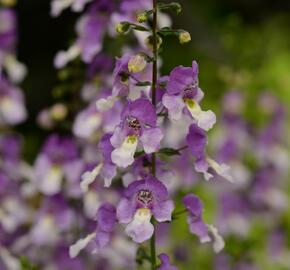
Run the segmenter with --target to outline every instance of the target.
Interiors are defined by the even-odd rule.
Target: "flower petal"
[[[138,140],[136,136],[128,136],[124,141],[121,146],[113,150],[111,155],[112,161],[115,164],[120,167],[125,168],[132,164],[134,161],[134,154],[135,154],[138,143]]]
[[[80,184],[81,188],[83,192],[87,192],[88,190],[89,185],[94,182],[97,176],[100,172],[103,167],[103,164],[101,163],[95,167],[92,171],[88,171],[86,172],[81,176],[82,180]]]
[[[96,237],[96,233],[93,233],[88,235],[84,238],[80,239],[74,244],[70,246],[69,250],[69,254],[71,258],[75,258],[80,252],[82,250],[88,245],[90,241],[91,241]]]
[[[174,209],[174,204],[172,200],[168,200],[166,201],[160,202],[156,204],[152,210],[152,212],[157,221],[160,222],[170,221],[171,219],[172,213]]]
[[[141,138],[140,136],[140,141],[142,142],[145,153],[148,154],[155,152],[160,148],[160,141],[162,140],[163,136],[162,132],[160,128],[156,127],[156,128],[145,129],[143,132]]]
[[[151,238],[153,234],[154,230],[154,226],[150,223],[151,215],[151,213],[149,209],[145,208],[142,208],[137,210],[134,216],[134,218],[132,222],[128,224],[125,231],[133,240],[134,241],[138,243],[141,243]]]
[[[179,96],[174,96],[166,94],[164,94],[162,100],[163,105],[168,109],[169,118],[176,121],[180,119],[182,115],[182,111],[185,106],[183,101],[181,97]]]

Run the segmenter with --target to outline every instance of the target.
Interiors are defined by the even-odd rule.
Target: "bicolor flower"
[[[125,96],[133,100],[140,98],[144,93],[147,97],[149,95],[150,87],[140,87],[135,85],[139,81],[150,81],[151,77],[151,65],[146,65],[146,60],[141,56],[133,56],[126,54],[119,58],[117,57],[113,74],[113,85],[112,94],[106,98],[102,98],[97,101],[97,108],[101,111],[105,111],[111,108],[118,99]],[[141,62],[139,58],[143,59],[143,62],[141,59]],[[136,62],[136,57],[138,58]]]
[[[56,194],[61,191],[62,187],[63,177],[71,184],[67,186],[69,188],[79,181],[79,178],[83,169],[83,162],[79,159],[77,147],[74,141],[68,138],[63,138],[56,135],[53,135],[48,138],[41,152],[38,156],[35,162],[34,171],[34,180],[36,185],[40,191],[47,195],[52,195]]]
[[[73,133],[78,137],[87,139],[91,137],[98,129],[101,126],[102,122],[102,117],[101,113],[97,111],[95,104],[92,104],[79,113],[76,117],[75,121],[73,125]]]
[[[80,56],[85,63],[90,63],[96,55],[100,52],[102,48],[102,44],[104,33],[106,27],[107,21],[106,17],[99,12],[91,8],[81,17],[76,26],[76,29],[78,37],[75,43],[66,51],[62,51],[58,52],[54,60],[54,64],[56,68],[62,68],[70,62]]]
[[[162,131],[157,125],[157,116],[154,108],[151,102],[145,98],[141,98],[134,101],[128,101],[123,110],[121,116],[121,122],[116,128],[110,140],[111,143],[114,148],[111,155],[113,163],[120,167],[126,168],[134,162],[134,155],[139,142],[142,146],[146,154],[152,153],[158,150],[160,146],[160,142],[163,137]]]
[[[83,238],[79,240],[74,244],[70,248],[69,252],[71,259],[77,256],[81,250],[85,248],[88,244],[94,240],[94,252],[97,252],[105,247],[110,243],[116,222],[116,210],[113,205],[108,203],[104,203],[98,210],[96,219],[97,221],[96,231]]]
[[[230,167],[224,163],[220,164],[215,161],[207,156],[206,151],[206,146],[208,142],[207,135],[205,131],[196,124],[192,124],[189,128],[189,132],[186,139],[191,153],[196,159],[195,162],[195,171],[203,173],[206,180],[210,179],[214,176],[213,172],[221,176],[231,182],[233,181],[232,177],[230,173]]]
[[[158,256],[158,257],[161,263],[159,267],[158,266],[157,270],[178,270],[178,268],[177,267],[170,264],[169,256],[167,254],[163,253],[159,255]]]
[[[141,180],[135,181],[132,183],[125,189],[123,198],[120,201],[117,207],[117,218],[120,223],[127,224],[125,232],[136,242],[141,243],[151,238],[154,231],[154,227],[150,221],[153,215],[158,222],[170,221],[174,205],[173,201],[169,199],[169,195],[165,186],[158,180],[152,176],[148,176]]]
[[[222,237],[218,233],[217,229],[212,225],[204,223],[202,216],[203,209],[203,205],[201,201],[198,197],[193,194],[189,194],[184,197],[182,201],[189,213],[187,220],[189,227],[191,233],[197,235],[199,238],[201,243],[213,242],[213,248],[216,253],[220,252],[224,246],[224,241]]]
[[[199,104],[202,99],[204,94],[198,85],[198,66],[195,60],[192,63],[192,67],[186,67],[180,66],[175,68],[171,71],[167,85],[167,90],[162,99],[163,105],[167,108],[170,119],[178,121],[182,117],[182,113],[189,113],[193,118],[196,122],[199,127],[205,130],[210,130],[216,121],[216,116],[211,110],[205,111],[202,110]]]

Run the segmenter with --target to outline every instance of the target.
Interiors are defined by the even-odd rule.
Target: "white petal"
[[[71,258],[75,258],[80,252],[82,250],[88,245],[90,241],[91,241],[96,237],[96,233],[91,233],[93,234],[90,234],[84,238],[80,239],[74,244],[70,246],[69,250],[69,254]]]
[[[209,158],[207,160],[210,166],[215,170],[217,174],[223,177],[230,182],[233,182],[233,179],[230,173],[231,167],[223,163],[221,164],[219,164],[215,161]]]
[[[206,111],[203,111],[200,106],[195,100],[191,99],[186,101],[186,106],[189,111],[194,119],[197,121],[197,125],[201,128],[207,131],[208,130],[212,128],[216,121],[216,117],[214,113],[210,110]]]
[[[63,176],[63,173],[60,167],[56,166],[53,166],[47,171],[43,178],[44,179],[39,179],[40,183],[40,185],[39,187],[42,192],[47,195],[53,195],[57,193],[61,190],[61,184]]]
[[[10,254],[8,250],[0,246],[0,256],[1,260],[6,267],[10,270],[20,270],[21,268],[19,261],[14,257]]]
[[[201,111],[198,118],[197,119],[197,123],[199,127],[207,131],[211,129],[216,122],[216,115],[210,110],[206,111]]]
[[[134,154],[135,154],[138,142],[138,140],[136,136],[128,136],[124,141],[121,146],[112,151],[111,158],[113,163],[120,167],[125,168],[130,165],[134,162]]]
[[[3,118],[4,122],[6,122],[12,125],[17,124],[25,120],[27,116],[27,112],[26,109],[22,103],[18,101],[7,96],[0,99],[0,117]]]
[[[80,55],[80,48],[77,44],[73,44],[67,51],[61,51],[57,53],[54,60],[54,64],[56,68],[62,68],[67,65],[67,63],[73,60]]]
[[[63,10],[67,8],[72,4],[74,0],[53,0],[51,3],[51,16],[56,17],[60,15]]]
[[[5,67],[7,71],[8,75],[12,82],[18,83],[22,81],[26,75],[27,73],[27,69],[25,65],[17,61],[17,60],[14,56],[10,55],[5,58]]]
[[[87,3],[92,2],[92,0],[74,0],[74,2],[72,6],[72,10],[76,12],[82,12],[84,8]]]
[[[145,208],[142,208],[137,210],[132,221],[127,226],[125,231],[133,240],[134,241],[138,243],[141,243],[149,239],[150,239],[153,234],[154,230],[154,226],[150,223],[151,215],[152,215],[149,209]]]
[[[225,244],[225,243],[222,237],[218,232],[217,228],[212,225],[208,225],[208,229],[211,234],[213,238],[213,248],[216,254],[217,253],[218,253],[224,248]]]
[[[98,100],[97,99],[96,105],[97,109],[101,112],[103,112],[107,111],[113,107],[117,99],[115,96],[110,96],[106,98],[102,98]]]
[[[80,184],[80,186],[83,192],[87,192],[88,190],[88,186],[95,181],[96,178],[99,174],[103,166],[103,163],[101,163],[95,167],[92,171],[88,171],[86,172],[81,176],[82,180]]]

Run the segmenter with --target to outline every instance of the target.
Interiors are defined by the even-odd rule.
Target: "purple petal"
[[[205,131],[197,126],[196,124],[192,124],[189,128],[189,132],[186,139],[189,146],[189,148],[193,156],[197,158],[203,157],[205,154],[205,148],[207,144],[208,140],[207,139],[207,135]]]
[[[152,212],[157,221],[160,222],[170,221],[171,219],[172,213],[174,209],[174,204],[172,200],[167,200],[157,203],[153,206]]]
[[[167,93],[171,94],[172,95],[176,94],[180,94],[185,88],[193,82],[194,76],[195,75],[192,69],[193,68],[180,66],[175,68],[171,71],[169,81],[167,85]]]
[[[157,116],[156,117],[156,112],[153,105],[152,104],[148,99],[144,98],[140,98],[136,100],[132,102],[133,101],[128,101],[122,113],[121,119],[125,119],[127,116],[131,116],[136,118],[145,125],[145,124],[153,127],[156,126]]]
[[[145,153],[148,154],[155,152],[160,148],[160,141],[162,140],[163,136],[161,129],[156,127],[156,128],[145,129],[143,132],[141,137],[140,138],[141,142],[142,142]]]
[[[125,198],[121,199],[117,207],[116,213],[117,215],[117,219],[118,219],[120,223],[130,223],[133,218],[134,213],[135,209],[135,208],[132,203],[132,202]]]
[[[111,204],[107,203],[104,203],[99,209],[97,213],[98,228],[105,232],[112,232],[116,222],[116,211],[115,207]]]

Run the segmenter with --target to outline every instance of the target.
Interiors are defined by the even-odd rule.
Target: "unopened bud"
[[[121,22],[117,24],[116,27],[116,32],[120,34],[125,34],[129,31],[130,27],[130,23],[126,22]]]
[[[179,40],[181,44],[187,43],[191,41],[191,34],[190,36],[189,32],[185,31],[183,31],[179,33]]]
[[[146,22],[148,19],[146,12],[141,12],[143,13],[139,13],[137,16],[137,21],[140,23]]]
[[[154,45],[153,47],[154,41],[152,34],[151,36],[148,36],[145,41],[147,47],[151,50],[153,50]],[[156,40],[157,44],[157,50],[159,50],[162,43],[162,40],[160,36],[158,36],[156,37],[157,41]]]
[[[139,54],[138,54],[131,57],[128,63],[128,66],[129,72],[136,73],[140,72],[144,70],[147,64],[147,63],[143,55]]]

